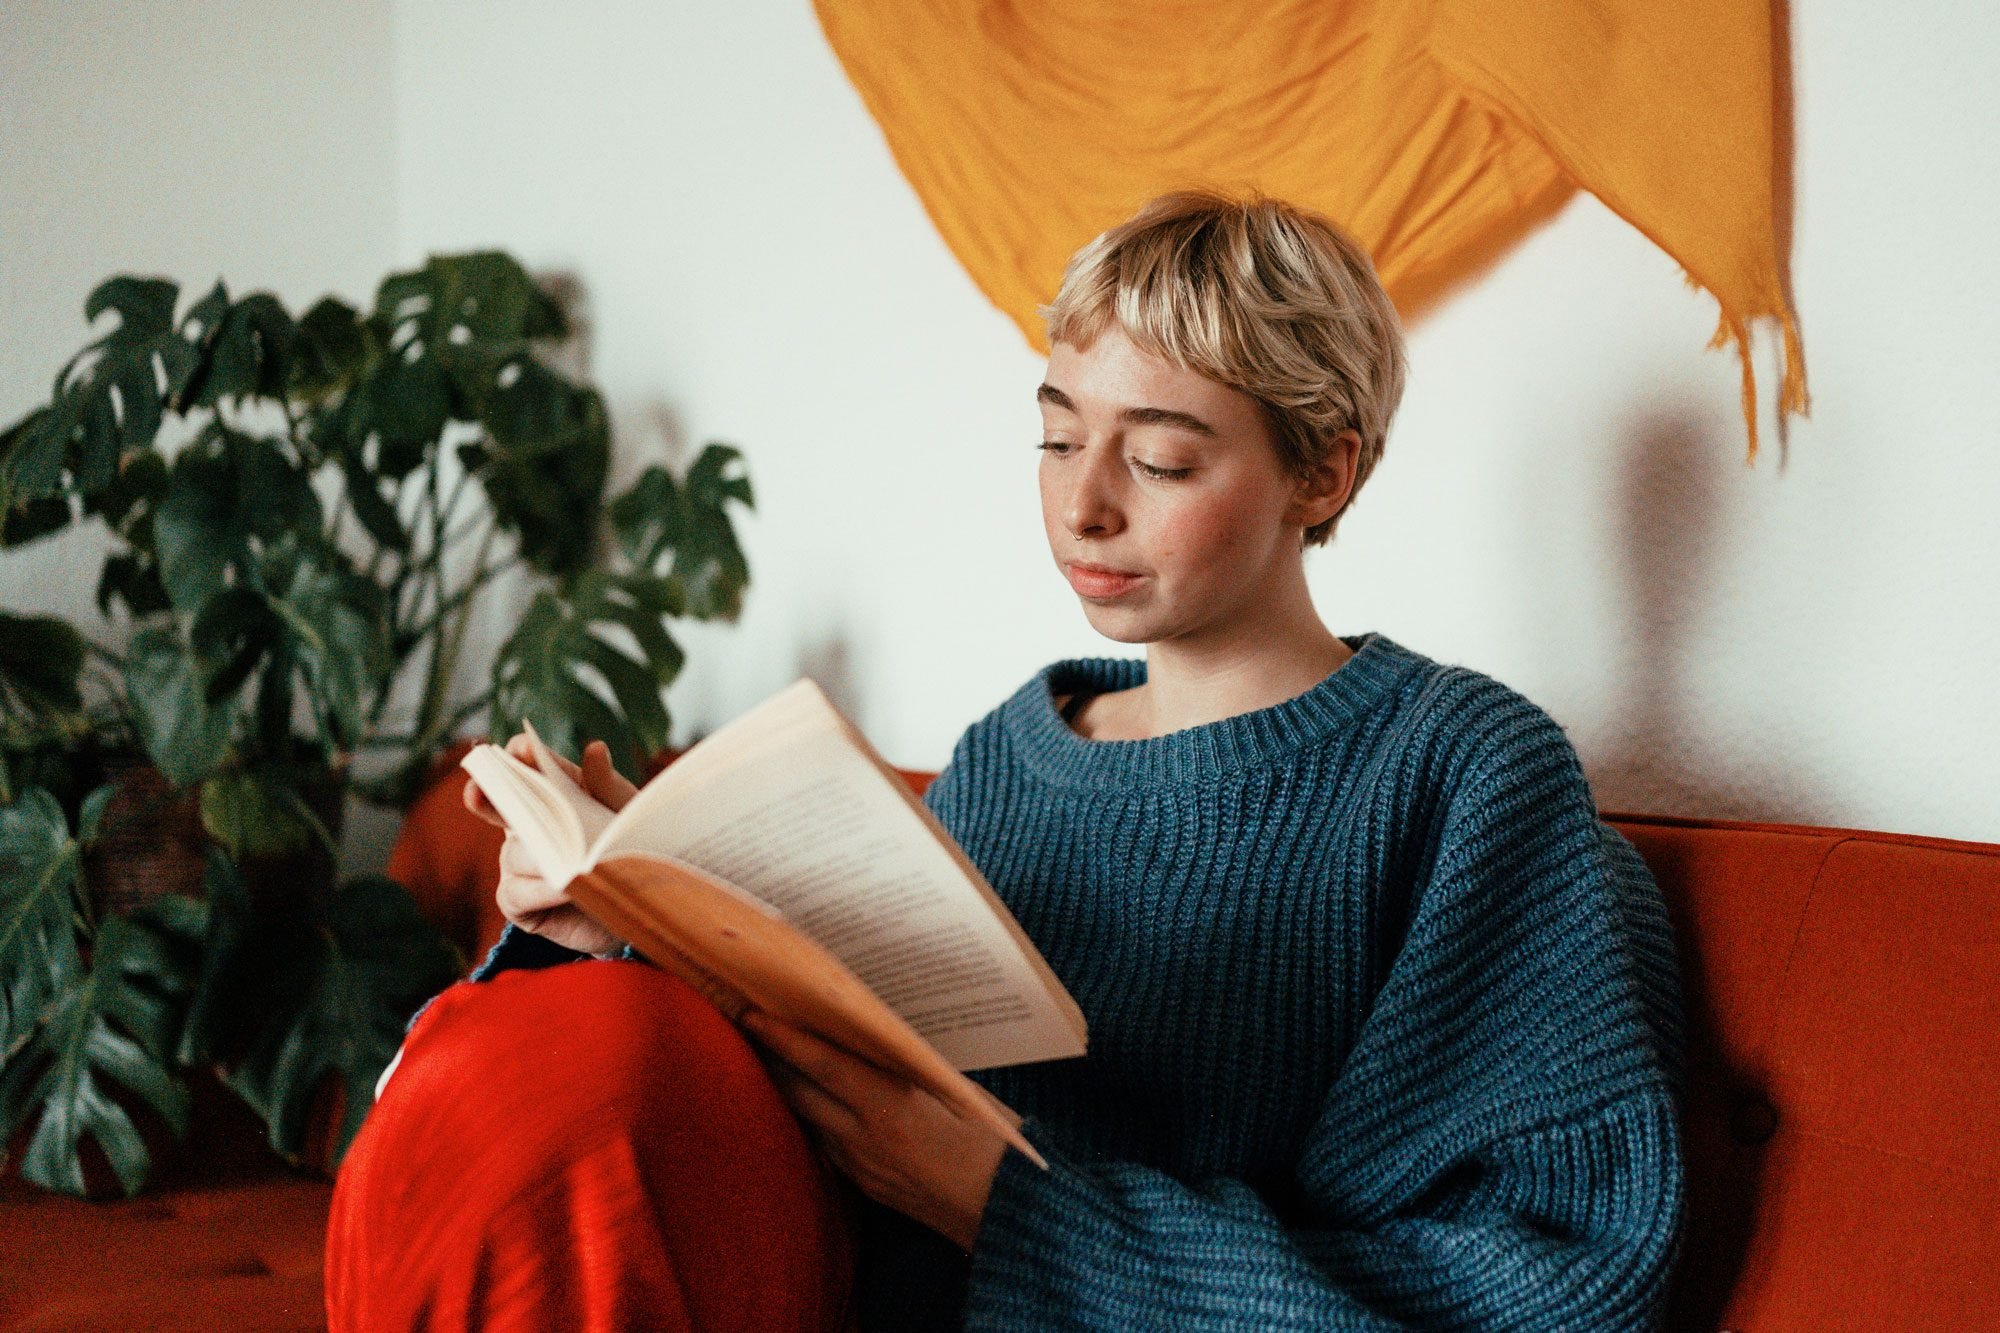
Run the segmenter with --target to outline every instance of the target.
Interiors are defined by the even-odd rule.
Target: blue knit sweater
[[[1672,932],[1658,887],[1629,843],[1600,820],[1568,737],[1544,711],[1487,675],[1436,662],[1377,633],[1343,638],[1356,655],[1307,692],[1274,706],[1142,741],[1087,741],[1057,713],[1055,695],[1123,690],[1145,682],[1142,659],[1056,661],[966,731],[924,800],[977,864],[1079,1003],[1091,1026],[1088,1056],[970,1075],[1027,1118],[1022,1130],[1052,1164],[1046,1173],[1013,1151],[1003,1158],[972,1255],[895,1211],[862,1198],[858,1295],[864,1329],[1645,1329],[1657,1327],[1682,1234],[1682,1011]],[[480,972],[556,961],[567,952],[523,935],[498,947]]]

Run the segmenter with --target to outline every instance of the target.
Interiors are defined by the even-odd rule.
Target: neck
[[[1147,646],[1147,680],[1136,699],[1147,735],[1157,736],[1282,703],[1316,686],[1354,654],[1324,625],[1312,603],[1301,566],[1276,596],[1267,596],[1230,626],[1155,641]]]

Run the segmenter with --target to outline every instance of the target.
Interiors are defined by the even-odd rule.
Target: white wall
[[[1034,493],[1037,359],[945,251],[821,35],[808,6],[399,2],[389,23],[378,6],[276,22],[244,7],[231,60],[255,95],[188,105],[189,26],[48,5],[26,11],[43,51],[0,54],[0,215],[9,298],[0,322],[0,411],[25,411],[79,331],[74,312],[91,280],[135,262],[188,278],[255,273],[288,297],[369,288],[386,266],[442,250],[504,244],[535,268],[573,271],[591,300],[591,371],[610,396],[620,436],[618,479],[721,438],[745,450],[760,504],[744,531],[755,582],[739,626],[688,626],[689,669],[668,695],[684,743],[805,671],[817,675],[898,764],[938,767],[959,730],[1053,657],[1138,651],[1094,636],[1044,548]],[[1571,730],[1604,807],[2000,838],[2000,704],[1993,695],[2000,529],[1987,512],[2000,487],[2000,410],[1991,391],[2000,267],[1982,226],[2000,207],[2000,172],[1976,136],[1998,109],[1983,76],[2000,55],[2000,33],[1972,5],[1926,0],[1891,24],[1851,3],[1798,7],[1796,277],[1815,407],[1782,449],[1769,411],[1775,357],[1760,339],[1764,449],[1746,469],[1734,354],[1707,350],[1715,303],[1682,287],[1675,264],[1591,199],[1581,198],[1480,284],[1412,333],[1413,377],[1385,459],[1332,548],[1310,556],[1321,612],[1339,632],[1382,629],[1413,648],[1490,672],[1539,701]],[[7,603],[60,600],[60,570],[23,575],[12,558],[0,570]],[[198,189],[171,188],[218,143],[243,141],[261,170],[197,168]],[[59,39],[90,51],[83,71],[49,69]],[[44,162],[22,166],[16,123]],[[141,192],[122,181],[134,165],[157,181]]]
[[[1683,287],[1673,262],[1587,196],[1412,338],[1413,376],[1384,464],[1311,576],[1324,616],[1341,633],[1377,628],[1422,651],[1489,671],[1543,704],[1571,730],[1605,807],[2000,838],[2000,705],[1986,686],[1999,645],[2000,529],[1986,512],[2000,485],[1994,394],[1996,252],[1974,230],[2000,203],[1999,175],[1973,129],[2000,111],[1984,80],[2000,41],[1972,6],[1932,0],[1888,26],[1858,4],[1799,7],[1796,283],[1816,408],[1781,450],[1769,413],[1772,347],[1757,346],[1767,392],[1763,450],[1747,469],[1734,356],[1706,350],[1715,303]],[[690,670],[668,695],[683,729],[713,726],[804,670],[821,671],[893,761],[937,767],[960,728],[1057,655],[1135,651],[1095,637],[1044,550],[1034,493],[1036,359],[940,243],[803,2],[722,10],[691,4],[465,4],[404,0],[398,31],[400,245],[407,260],[427,250],[506,242],[537,264],[575,269],[594,298],[595,370],[616,405],[626,468],[722,437],[746,449],[761,505],[747,537],[755,582],[742,624],[690,634]]]
[[[223,277],[236,295],[265,288],[297,310],[329,291],[368,299],[395,250],[394,135],[389,0],[285,6],[238,1],[117,5],[106,0],[9,0],[0,14],[0,424],[10,424],[48,398],[54,374],[93,336],[83,321],[84,298],[99,281],[125,271],[179,282],[185,304]],[[91,615],[101,538],[80,528],[0,557],[0,602],[12,609]]]

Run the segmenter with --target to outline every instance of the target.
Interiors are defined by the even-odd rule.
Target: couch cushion
[[[1669,1328],[1771,1332],[1841,1328],[2000,1328],[2000,1074],[2000,846],[1845,830],[1610,814],[1655,870],[1674,921],[1687,1001],[1688,1091],[1684,1121],[1689,1223]],[[138,1201],[89,1205],[0,1181],[0,1329],[229,1328],[287,1330],[321,1326],[320,1261],[329,1184],[290,1172],[260,1147],[255,1120],[234,1098],[208,1099],[190,1147]],[[406,825],[395,864],[426,909],[470,950],[497,931],[491,859],[499,837],[459,805],[463,776],[447,769]],[[920,793],[931,774],[903,773]]]
[[[1675,922],[1687,999],[1689,1086],[1684,1122],[1689,1227],[1675,1292],[1672,1328],[2000,1328],[2000,1103],[2000,846],[1833,829],[1612,816],[1656,872]]]
[[[207,1076],[195,1078],[190,1137],[178,1147],[149,1134],[149,1142],[160,1154],[156,1175],[138,1199],[91,1203],[43,1191],[10,1174],[0,1184],[0,1326],[9,1333],[105,1333],[109,1330],[238,1330],[277,1333],[324,1328],[322,1273],[325,1219],[333,1188],[327,1180],[287,1168],[265,1145],[263,1126],[242,1102]]]

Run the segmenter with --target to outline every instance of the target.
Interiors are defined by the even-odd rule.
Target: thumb
[[[613,810],[621,809],[637,791],[636,786],[615,770],[608,747],[602,740],[590,742],[584,750],[582,768],[584,786],[591,795]]]

